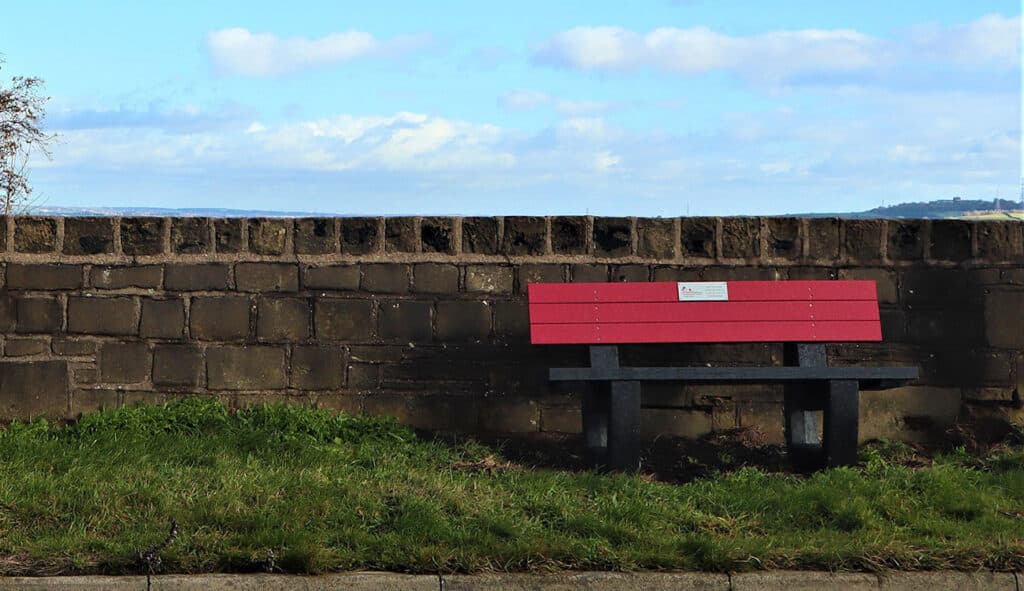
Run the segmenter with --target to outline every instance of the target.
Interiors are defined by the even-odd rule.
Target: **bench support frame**
[[[783,382],[785,395],[784,408],[786,442],[792,462],[797,469],[805,470],[856,464],[857,458],[860,382],[856,379],[817,379],[815,368],[827,368],[825,345],[821,344],[787,343],[785,347],[784,366],[807,369],[808,380],[786,378]],[[588,458],[592,465],[617,470],[636,471],[640,464],[640,430],[641,384],[639,379],[591,379],[591,388],[586,389],[582,402],[582,422]],[[618,345],[590,345],[590,370],[603,375],[632,375],[628,368],[620,367]],[[748,381],[741,377],[732,381],[726,376],[716,376],[713,382]],[[872,369],[865,373],[864,378],[874,378],[876,373],[883,370]],[[896,368],[905,372],[912,368]]]

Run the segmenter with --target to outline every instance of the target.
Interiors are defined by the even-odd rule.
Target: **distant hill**
[[[1021,203],[1004,199],[984,200],[953,198],[926,202],[914,202],[874,208],[863,212],[837,213],[819,213],[793,214],[799,217],[883,218],[918,218],[933,219],[956,218],[983,218],[990,219],[1004,217],[1024,220],[1024,208]]]

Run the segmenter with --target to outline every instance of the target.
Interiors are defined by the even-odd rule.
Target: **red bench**
[[[589,344],[591,367],[550,369],[551,381],[577,381],[609,386],[592,388],[583,396],[583,427],[587,446],[594,463],[616,469],[636,469],[639,464],[641,381],[662,380],[701,383],[785,383],[785,424],[787,445],[791,458],[800,468],[854,464],[856,459],[859,390],[891,388],[919,377],[917,367],[829,367],[826,361],[825,342],[881,341],[881,329],[875,281],[734,281],[730,282],[688,282],[536,284],[528,285],[531,342],[540,345]],[[785,342],[784,366],[752,367],[626,367],[619,364],[618,345],[637,343],[738,343],[743,342]],[[823,413],[823,429],[819,436],[818,411]]]

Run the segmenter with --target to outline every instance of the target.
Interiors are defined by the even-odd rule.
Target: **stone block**
[[[146,381],[150,374],[151,365],[149,348],[145,343],[103,343],[100,347],[98,355],[100,380],[105,383],[138,383]]]
[[[257,336],[260,340],[275,342],[298,342],[309,338],[311,332],[310,327],[311,317],[310,304],[306,299],[296,298],[276,298],[260,297],[257,303]]]
[[[889,220],[888,225],[888,258],[895,261],[913,261],[922,260],[924,256],[924,246],[926,238],[925,226],[923,220]]]
[[[564,254],[575,255],[586,254],[588,245],[587,238],[587,217],[568,217],[560,216],[551,219],[551,237],[552,249],[555,254]]]
[[[121,219],[120,228],[122,252],[127,255],[156,255],[164,252],[164,229],[167,219],[154,217],[133,217]]]
[[[880,310],[880,319],[882,327],[882,334],[883,342],[891,343],[896,342],[907,342],[909,338],[908,331],[909,330],[907,314],[901,310],[884,308]]]
[[[414,253],[418,250],[420,239],[418,217],[389,217],[384,219],[385,225],[385,251],[389,253]]]
[[[833,267],[811,266],[796,266],[786,268],[786,278],[790,280],[835,280],[839,278],[839,271]]]
[[[290,387],[306,390],[336,390],[344,387],[345,369],[344,349],[339,347],[315,346],[296,346],[292,351],[290,382]]]
[[[961,220],[935,220],[931,222],[930,237],[930,255],[932,259],[951,262],[962,262],[971,258],[972,252],[972,237],[971,233],[974,223]]]
[[[896,274],[893,270],[883,268],[857,267],[845,268],[839,270],[839,279],[846,280],[871,280],[876,282],[879,303],[890,304],[896,304],[899,300],[899,294]]]
[[[760,232],[761,220],[757,218],[745,218],[731,217],[722,219],[722,257],[733,258],[753,259],[760,256]]]
[[[680,219],[682,256],[690,258],[714,258],[716,251],[716,240],[715,236],[717,223],[717,219],[708,217],[688,217]]]
[[[16,299],[14,307],[16,311],[16,333],[50,333],[59,332],[63,326],[63,305],[59,299],[46,297],[27,297]]]
[[[227,264],[213,263],[211,264],[169,264],[165,266],[165,274],[164,281],[165,289],[172,291],[217,291],[229,289],[230,268]]]
[[[462,220],[462,252],[466,254],[476,254],[491,255],[497,253],[499,233],[498,228],[498,219],[491,217],[467,217]]]
[[[362,289],[368,292],[401,294],[408,293],[410,288],[410,269],[408,265],[395,263],[382,263],[362,265]]]
[[[242,252],[244,248],[243,231],[243,220],[239,218],[214,219],[214,232],[215,248],[217,253],[235,253]]]
[[[17,317],[16,304],[16,300],[12,297],[0,290],[0,333],[9,332],[13,331]]]
[[[381,240],[379,227],[380,223],[378,218],[343,218],[339,220],[340,226],[341,251],[346,254],[357,255],[380,252]]]
[[[706,281],[779,281],[786,277],[786,270],[775,267],[761,267],[749,265],[745,266],[713,266],[705,267],[701,278]]]
[[[184,388],[193,388],[200,387],[203,383],[203,359],[202,352],[199,348],[188,345],[159,345],[154,348],[153,372],[152,381],[157,387]]]
[[[427,302],[407,301],[394,301],[390,302],[381,302],[379,310],[379,335],[382,340],[399,343],[429,343],[432,339],[431,314],[431,304]]]
[[[881,249],[883,220],[843,220],[844,237],[843,242],[843,249],[846,259],[856,262],[868,263],[881,261]]]
[[[492,307],[487,301],[439,301],[437,305],[437,339],[442,342],[475,341],[485,340],[490,336]]]
[[[54,339],[52,342],[52,350],[54,354],[61,356],[86,356],[93,355],[96,350],[96,342],[90,340],[68,339]]]
[[[1024,289],[992,289],[984,298],[984,323],[986,340],[989,346],[1020,349],[1024,347]]]
[[[986,262],[997,262],[1018,261],[1024,259],[1024,241],[1022,241],[1022,230],[1024,223],[1017,221],[983,221],[976,226],[979,258]]]
[[[783,406],[777,403],[763,402],[755,400],[742,400],[735,403],[736,413],[739,427],[756,428],[763,436],[766,443],[776,445],[784,445],[785,441],[784,432],[784,421]]]
[[[207,387],[212,390],[278,390],[287,387],[285,349],[280,347],[262,346],[224,346],[208,348],[206,355],[207,367]]]
[[[443,575],[443,590],[448,591],[480,591],[498,589],[505,591],[581,591],[585,590],[648,591],[730,591],[729,577],[725,574],[705,573],[634,572],[629,573],[607,572],[574,572],[568,571],[542,574],[522,573],[479,574],[467,575]]]
[[[98,370],[94,367],[82,367],[80,368],[73,369],[73,378],[74,384],[79,385],[95,384],[99,382]]]
[[[693,438],[698,438],[713,432],[713,420],[712,413],[704,410],[641,408],[641,436],[647,440],[662,436]]]
[[[356,393],[350,392],[324,392],[315,396],[315,407],[335,413],[344,413],[355,416],[363,415],[362,401],[362,397]]]
[[[66,361],[10,361],[0,363],[0,420],[22,419],[27,420],[39,417],[56,418],[63,418],[68,411],[69,399],[68,368]]]
[[[57,243],[57,220],[53,218],[15,216],[14,251],[21,253],[48,253],[55,251]]]
[[[545,254],[547,247],[547,225],[544,217],[516,216],[504,217],[504,230],[501,245],[501,253],[508,255],[518,255],[537,256]]]
[[[6,287],[11,290],[22,289],[49,290],[69,290],[78,289],[83,286],[83,267],[79,265],[47,264],[22,264],[8,263],[6,271]]]
[[[581,410],[578,406],[542,406],[540,418],[540,430],[546,432],[577,434],[582,432],[582,415]]]
[[[212,341],[246,339],[249,335],[251,303],[249,297],[239,296],[203,296],[193,298],[191,302],[189,320],[190,334],[193,339]]]
[[[262,292],[298,292],[298,265],[291,263],[236,263],[235,268],[235,277],[236,287],[239,291]]]
[[[647,265],[633,264],[611,266],[610,271],[611,282],[645,282],[650,280],[650,269]]]
[[[141,306],[140,336],[144,338],[155,338],[180,339],[184,336],[185,318],[184,300],[178,298],[166,299],[142,298]]]
[[[333,218],[303,218],[294,220],[294,237],[296,254],[326,254],[338,252],[338,241],[335,229],[335,222]]]
[[[941,433],[956,422],[961,406],[961,392],[959,388],[941,388],[929,386],[909,386],[900,388],[880,391],[865,391],[860,393],[859,440],[863,442],[881,438],[911,442],[924,442]]]
[[[949,571],[927,572],[897,572],[885,572],[880,577],[880,591],[933,591],[942,589],[946,590],[967,591],[1020,591],[1014,573],[1000,573],[984,571],[978,572],[957,572]]]
[[[837,260],[840,254],[840,222],[838,218],[812,218],[805,220],[806,225],[808,248],[808,259],[827,264]]]
[[[633,231],[633,219],[625,217],[595,217],[593,221],[593,230],[592,235],[594,256],[612,258],[628,256],[632,253]]]
[[[40,355],[49,352],[50,346],[49,341],[44,338],[8,338],[4,344],[4,355],[8,357],[19,357],[36,355]]]
[[[806,571],[782,571],[774,570],[763,572],[739,573],[731,575],[731,591],[816,591],[828,589],[850,591],[878,591],[878,579],[876,575],[867,573],[838,573]]]
[[[113,218],[105,217],[66,217],[64,221],[64,232],[63,253],[70,255],[81,255],[112,254],[114,250],[114,233]]]
[[[638,218],[637,223],[637,256],[650,259],[670,260],[675,257],[677,246],[674,228],[674,223],[673,219],[655,218]]]
[[[565,281],[565,269],[564,265],[558,264],[523,264],[518,267],[518,291],[521,293],[527,293],[528,285],[534,283],[560,283]]]
[[[953,314],[940,310],[914,310],[908,315],[907,338],[909,342],[925,345],[941,344],[956,345],[979,345],[983,343],[984,327],[978,320],[977,314],[971,314],[966,311],[960,314]]]
[[[177,217],[171,219],[171,244],[172,252],[179,254],[204,254],[212,251],[212,229],[209,218],[197,217]]]
[[[139,326],[139,301],[133,297],[88,297],[70,296],[67,302],[67,326],[70,333],[101,335],[137,335]]]
[[[529,324],[528,305],[526,300],[516,300],[514,301],[501,301],[492,303],[494,318],[494,333],[495,339],[504,342],[529,342]]]
[[[110,410],[118,408],[118,391],[109,389],[77,389],[72,392],[71,396],[69,418],[77,418],[86,413],[96,412],[102,410]]]
[[[432,293],[453,294],[459,292],[459,268],[454,265],[446,264],[425,263],[415,265],[413,269],[413,291],[420,293]]]
[[[143,265],[141,266],[95,266],[90,269],[89,276],[90,285],[99,289],[118,289],[133,288],[154,289],[159,287],[163,273],[162,267],[158,265]]]
[[[360,277],[360,270],[358,265],[331,265],[307,267],[303,271],[303,288],[314,290],[326,290],[355,291],[359,289]]]
[[[341,299],[327,299],[317,298],[314,303],[314,322],[316,338],[322,340],[331,340],[357,342],[364,342],[372,340],[374,335],[374,324],[371,301],[367,300]]]
[[[359,363],[348,364],[347,373],[347,384],[348,388],[358,390],[372,390],[378,388],[380,384],[380,376],[379,365]]]
[[[428,397],[404,394],[377,393],[366,397],[364,401],[364,409],[367,415],[393,417],[402,423],[418,429],[441,431],[452,430],[471,431],[477,427],[478,411],[481,401],[463,396],[432,395]]]
[[[455,235],[453,218],[447,217],[424,217],[420,223],[420,234],[421,252],[430,253],[455,254]]]
[[[802,243],[801,234],[802,220],[798,218],[775,217],[767,219],[767,228],[768,232],[767,241],[768,254],[771,258],[792,260],[802,257]]]
[[[609,282],[609,269],[607,265],[603,264],[572,264],[570,267],[570,281],[576,283],[599,282]]]
[[[494,265],[471,265],[466,267],[466,274],[465,278],[466,290],[470,292],[496,294],[511,294],[513,286],[513,267]]]
[[[661,266],[653,268],[653,281],[700,281],[703,277],[703,268],[690,266]]]
[[[265,255],[279,255],[284,254],[287,247],[290,227],[289,220],[264,218],[248,219],[248,232],[249,252]]]
[[[481,402],[479,408],[478,429],[483,432],[502,433],[525,433],[540,431],[540,410],[536,401],[519,398],[490,398]]]
[[[976,300],[981,290],[970,285],[968,274],[958,269],[926,268],[910,268],[900,272],[899,278],[900,302],[905,306],[916,308],[928,307],[946,309],[953,307],[966,307]]]

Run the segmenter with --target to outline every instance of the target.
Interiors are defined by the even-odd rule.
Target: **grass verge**
[[[296,406],[269,405],[232,414],[214,400],[190,399],[159,407],[128,408],[88,415],[76,424],[60,428],[46,423],[14,424],[0,434],[0,574],[140,573],[139,553],[164,539],[171,519],[177,520],[179,535],[161,554],[161,572],[274,570],[305,572],[363,569],[427,572],[571,568],[748,570],[762,568],[887,569],[1024,569],[1024,449],[1003,446],[981,458],[958,452],[941,456],[924,469],[899,465],[888,447],[865,450],[861,466],[804,476],[766,473],[752,467],[676,485],[637,476],[531,469],[503,461],[492,449],[471,442],[454,445],[422,440],[391,420],[329,414]]]

